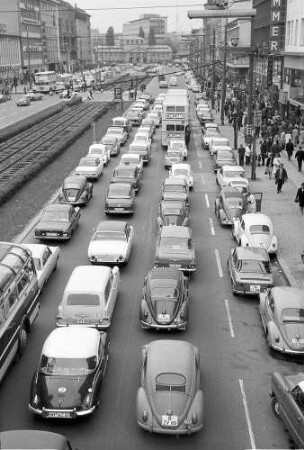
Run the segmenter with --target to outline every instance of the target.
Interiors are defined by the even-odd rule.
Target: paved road
[[[65,433],[76,446],[82,449],[128,450],[183,449],[237,450],[253,448],[274,449],[288,448],[288,438],[278,420],[273,416],[268,396],[269,376],[275,370],[292,372],[301,370],[297,364],[275,359],[268,354],[259,321],[257,300],[232,296],[226,263],[232,243],[229,230],[219,227],[214,217],[212,205],[218,191],[208,155],[199,145],[199,126],[192,136],[189,149],[189,160],[193,166],[195,177],[194,191],[191,195],[191,224],[198,255],[198,269],[190,282],[191,303],[189,325],[187,332],[170,334],[172,339],[186,339],[198,346],[201,354],[202,386],[205,393],[206,422],[203,431],[195,435],[178,439],[146,433],[138,429],[135,419],[135,397],[139,381],[141,345],[155,339],[168,337],[167,333],[142,332],[138,322],[138,311],[144,275],[152,266],[155,246],[157,202],[161,180],[167,175],[162,164],[164,153],[160,145],[160,134],[158,130],[154,141],[151,164],[144,171],[142,191],[138,194],[135,216],[129,220],[135,226],[135,244],[129,264],[122,270],[122,280],[119,297],[111,330],[111,354],[107,376],[101,392],[101,407],[92,417],[78,422],[49,422],[35,419],[27,410],[30,381],[37,362],[44,339],[53,328],[57,307],[68,278],[75,265],[87,264],[87,247],[93,229],[99,220],[106,219],[103,210],[105,191],[112,171],[118,160],[113,159],[99,182],[95,184],[93,198],[87,207],[83,209],[80,226],[70,242],[61,245],[62,252],[58,268],[41,297],[41,311],[30,338],[28,347],[21,361],[12,368],[0,388],[0,429],[25,428],[45,429]],[[30,234],[28,241],[35,241]],[[194,122],[195,116],[193,108],[192,115]]]

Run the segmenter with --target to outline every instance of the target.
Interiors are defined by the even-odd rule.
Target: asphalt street
[[[213,211],[213,204],[218,191],[211,165],[209,153],[201,149],[199,126],[192,101],[191,111],[193,131],[188,151],[188,159],[194,171],[194,189],[191,194],[190,221],[198,257],[198,270],[190,279],[190,317],[187,331],[173,334],[141,331],[138,318],[144,275],[153,266],[156,232],[156,216],[161,180],[168,175],[163,166],[164,152],[160,143],[160,129],[155,133],[151,163],[144,169],[143,184],[136,200],[136,211],[133,217],[127,220],[135,227],[135,242],[129,264],[121,270],[121,283],[113,321],[109,334],[111,339],[110,358],[107,375],[101,390],[101,406],[92,417],[74,422],[49,421],[37,419],[28,412],[30,382],[45,338],[55,326],[55,317],[64,287],[74,267],[81,264],[88,264],[87,250],[92,231],[100,220],[106,220],[103,210],[105,194],[111,174],[120,157],[112,159],[99,182],[94,184],[94,195],[87,207],[83,208],[79,226],[71,241],[60,245],[61,251],[58,267],[41,296],[41,309],[29,340],[29,344],[22,359],[10,369],[0,388],[0,422],[1,430],[20,428],[43,429],[62,433],[69,437],[75,446],[84,450],[142,450],[183,449],[200,450],[283,449],[289,446],[288,435],[284,432],[282,424],[273,415],[268,394],[270,375],[274,370],[291,373],[301,371],[303,367],[293,362],[273,358],[267,350],[258,313],[258,298],[233,297],[226,264],[230,249],[235,244],[231,237],[230,230],[219,226]],[[148,434],[139,429],[135,417],[135,399],[140,377],[141,346],[153,340],[166,337],[189,340],[199,348],[201,360],[201,382],[205,400],[205,425],[202,431],[194,435],[177,438],[170,436]],[[33,233],[29,234],[27,241],[34,242]],[[155,82],[150,89],[156,93],[157,86]]]

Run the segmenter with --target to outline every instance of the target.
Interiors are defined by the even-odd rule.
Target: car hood
[[[183,215],[171,214],[167,214],[162,216],[162,221],[164,226],[170,225],[183,226],[183,225],[185,218]]]
[[[173,301],[169,299],[160,298],[156,299],[150,300],[149,304],[151,312],[155,321],[160,324],[168,324],[172,323],[178,311],[179,304],[177,301]]]
[[[42,406],[46,408],[63,409],[68,409],[82,405],[85,398],[88,393],[88,389],[92,387],[93,375],[81,376],[67,376],[45,375],[40,373],[37,382],[37,392],[38,396],[41,400]],[[58,392],[65,390],[65,392]]]
[[[41,221],[36,225],[35,229],[37,230],[46,231],[65,231],[69,229],[69,225],[71,225],[67,222],[53,222]]]
[[[108,240],[110,241],[92,241],[89,245],[89,254],[100,255],[117,255],[117,254],[125,256],[126,255],[127,247],[127,243],[123,242],[113,241]]]
[[[304,323],[284,323],[280,325],[280,327],[281,333],[284,340],[290,349],[294,350],[295,351],[303,351],[304,353]]]
[[[253,235],[249,235],[249,237],[250,245],[253,247],[260,247],[266,249],[264,250],[268,250],[270,246],[271,242],[271,236],[266,234],[255,234]]]

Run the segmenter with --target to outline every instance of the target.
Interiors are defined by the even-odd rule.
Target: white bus
[[[189,98],[188,93],[186,89],[169,89],[163,103],[162,118],[162,146],[168,146],[169,141],[172,139],[185,139],[185,129],[188,124],[189,126]]]
[[[57,76],[55,72],[53,71],[46,71],[42,72],[38,72],[34,74],[35,78],[35,88],[34,88],[36,92],[46,93],[50,93],[51,91],[55,92],[55,85],[57,80]]]

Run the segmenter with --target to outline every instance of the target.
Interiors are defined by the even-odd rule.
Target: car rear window
[[[183,392],[185,392],[186,388],[186,381],[185,377],[181,374],[173,373],[160,373],[156,378],[156,391]]]
[[[268,225],[259,224],[257,225],[252,225],[249,227],[250,233],[251,234],[270,234],[270,230]]]
[[[100,303],[99,296],[94,294],[86,294],[80,293],[82,294],[69,294],[66,300],[66,304],[69,306],[99,306]]]
[[[96,366],[97,362],[97,357],[93,356],[86,358],[59,358],[42,355],[40,364],[41,370],[44,374],[49,375],[82,375],[87,374],[94,370]]]

